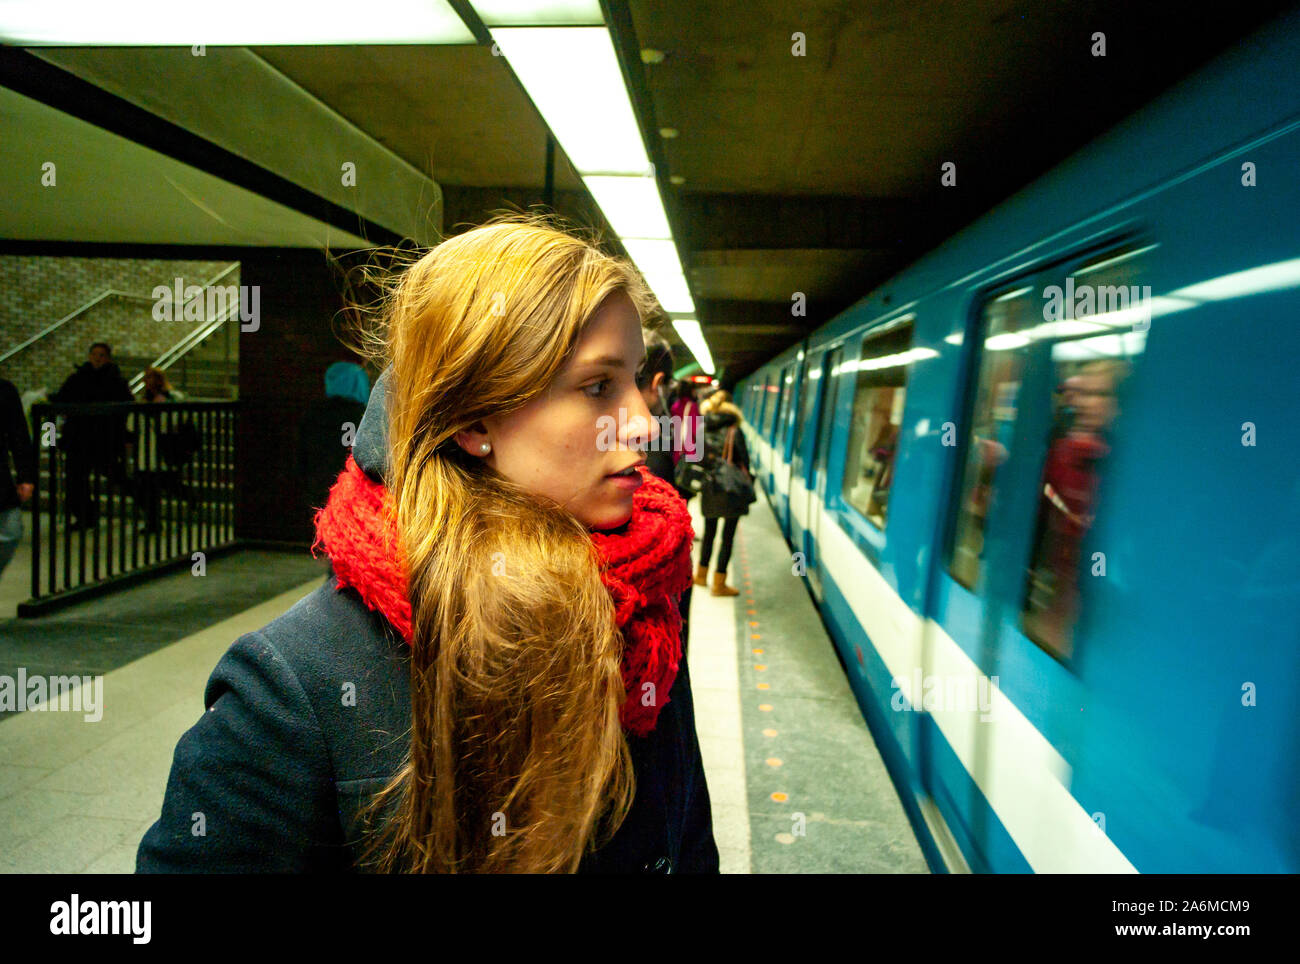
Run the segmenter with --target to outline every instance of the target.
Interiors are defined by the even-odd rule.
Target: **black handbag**
[[[708,475],[703,466],[702,461],[690,461],[684,455],[676,464],[674,471],[674,481],[677,489],[697,494],[701,492]]]
[[[721,496],[727,501],[735,505],[745,507],[756,501],[756,495],[752,481],[747,473],[733,462],[735,425],[728,429],[721,458],[714,466],[706,484],[711,492]]]

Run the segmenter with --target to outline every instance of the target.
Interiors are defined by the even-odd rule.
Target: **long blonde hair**
[[[529,493],[459,447],[454,436],[485,417],[514,411],[544,391],[565,363],[595,312],[610,296],[628,296],[644,320],[651,301],[634,268],[536,216],[496,219],[441,243],[395,279],[386,302],[383,361],[391,365],[388,394],[390,462],[386,479],[409,576],[412,726],[409,757],[364,813],[373,835],[362,862],[367,870],[423,872],[572,872],[587,851],[609,840],[627,814],[634,792],[631,759],[617,715],[625,694],[620,668],[622,642],[588,531],[567,509]]]

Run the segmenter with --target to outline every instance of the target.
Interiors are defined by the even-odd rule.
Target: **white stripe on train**
[[[938,729],[1033,870],[1042,873],[1137,873],[1136,869],[1070,793],[1071,768],[1063,757],[935,620],[918,617],[834,521],[828,517],[820,528],[818,552],[828,578],[833,580],[871,644],[910,704],[915,706],[914,677],[936,677],[974,687],[986,687],[992,699],[991,720],[980,722],[981,709],[938,708],[929,712]],[[749,432],[766,471],[772,467],[770,446],[762,438]],[[977,774],[974,762],[978,735],[985,738],[985,770]],[[812,528],[800,504],[790,504],[803,528]],[[823,511],[819,499],[813,493],[810,506],[813,520]],[[792,480],[791,489],[798,487],[799,503],[806,497],[801,483]],[[928,666],[921,655],[928,652]]]

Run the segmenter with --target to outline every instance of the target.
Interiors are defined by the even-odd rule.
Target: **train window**
[[[1146,248],[1128,248],[1096,257],[1075,267],[1060,285],[1045,278],[993,296],[981,307],[979,335],[982,347],[949,565],[951,576],[971,590],[978,588],[996,535],[1000,542],[996,571],[1012,575],[1023,564],[1023,582],[999,590],[999,595],[1020,592],[1020,625],[1026,636],[1058,659],[1070,659],[1074,652],[1073,630],[1077,621],[1082,542],[1096,515],[1099,467],[1107,452],[1116,414],[1116,390],[1129,371],[1131,357],[1143,351],[1150,290],[1137,285]]]
[[[844,499],[878,527],[884,529],[887,514],[896,452],[902,419],[914,324],[910,321],[864,336],[856,368],[857,375],[852,419],[842,486]]]
[[[769,427],[769,432],[772,436],[773,449],[776,450],[779,446],[780,427],[786,399],[786,393],[784,383],[784,369],[779,369],[776,373],[775,378],[777,393],[775,403],[775,413],[772,418]]]
[[[813,379],[814,365],[812,359],[808,358],[805,364],[800,392],[800,401],[799,410],[794,429],[794,435],[792,455],[792,463],[796,472],[801,472],[803,463],[801,452],[803,430],[812,412],[812,397],[816,385]]]
[[[1075,332],[1066,331],[1051,347],[1052,384],[1051,417],[1038,492],[1037,509],[1021,614],[1022,630],[1038,645],[1059,658],[1070,659],[1074,651],[1074,629],[1078,616],[1080,574],[1084,569],[1080,546],[1096,514],[1100,466],[1108,452],[1118,410],[1116,392],[1130,370],[1132,357],[1144,348],[1146,322],[1141,303],[1143,288],[1137,284],[1143,265],[1140,250],[1112,253],[1081,266],[1071,274],[1064,290],[1089,288],[1095,292],[1131,292],[1136,303],[1098,305],[1098,314],[1077,316]]]
[[[781,393],[776,422],[776,444],[779,450],[784,451],[785,422],[793,392],[793,365],[783,370],[781,374]]]
[[[973,591],[979,581],[983,557],[985,526],[992,501],[997,473],[1009,454],[1025,355],[1021,349],[1031,342],[1019,332],[1031,329],[1040,318],[1039,303],[1032,285],[996,295],[982,306],[980,331],[985,339],[974,406],[971,415],[971,429],[949,570],[954,579]]]
[[[836,387],[839,383],[839,368],[843,352],[842,346],[838,346],[827,352],[822,364],[821,387],[822,401],[814,453],[814,471],[821,486],[820,494],[825,495],[826,470],[836,403]]]
[[[768,397],[765,412],[763,427],[763,433],[766,438],[771,439],[775,420],[775,413],[780,400],[781,390],[781,377],[779,369],[769,379],[766,389]]]

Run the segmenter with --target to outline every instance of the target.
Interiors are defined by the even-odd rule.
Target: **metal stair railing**
[[[121,297],[129,300],[146,301],[154,301],[151,297],[131,293],[110,288],[105,290],[60,319],[34,335],[24,340],[0,356],[0,364],[29,347],[106,299],[110,297]],[[200,289],[201,293],[240,267],[239,262],[235,262],[201,285]]]
[[[186,354],[198,346],[228,321],[234,311],[238,310],[238,304],[228,307],[222,316],[192,330],[184,337],[155,360],[150,367],[165,371],[169,369]],[[130,379],[128,384],[132,394],[138,394],[143,386],[144,378],[144,371],[140,371]]]

